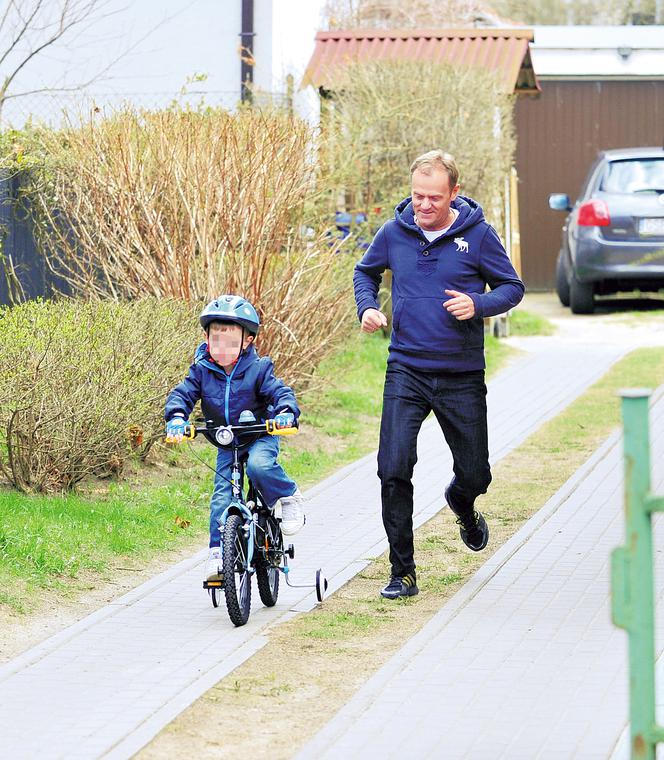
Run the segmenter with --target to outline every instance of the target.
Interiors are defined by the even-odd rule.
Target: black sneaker
[[[474,509],[471,514],[460,517],[455,521],[460,525],[460,535],[467,547],[476,552],[483,550],[487,545],[489,537],[489,531],[487,523],[481,513]]]
[[[467,547],[476,552],[483,550],[487,545],[489,537],[489,531],[488,526],[484,518],[480,512],[476,510],[463,514],[456,511],[452,505],[449,498],[449,488],[445,492],[445,499],[452,512],[458,516],[456,522],[460,527],[460,534],[461,538]]]
[[[399,597],[410,597],[418,594],[419,590],[416,584],[416,577],[414,572],[403,576],[392,576],[389,583],[380,591],[382,597],[389,599],[395,599]]]

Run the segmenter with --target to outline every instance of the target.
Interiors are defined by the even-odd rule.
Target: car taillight
[[[602,200],[595,199],[587,201],[580,205],[578,215],[578,226],[606,226],[610,225],[610,216],[607,204]]]

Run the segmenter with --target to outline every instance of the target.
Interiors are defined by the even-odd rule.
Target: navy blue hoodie
[[[415,222],[411,198],[404,199],[395,209],[395,218],[382,226],[354,271],[354,287],[358,318],[369,308],[379,308],[377,298],[383,271],[392,270],[392,331],[388,361],[431,372],[460,372],[485,368],[483,318],[503,313],[520,303],[524,293],[524,286],[513,267],[495,230],[485,219],[481,207],[472,199],[459,196],[450,205],[459,212],[451,229],[430,243]],[[452,297],[445,294],[446,288],[470,295],[475,305],[475,317],[469,320],[457,320],[442,305]],[[492,289],[485,293],[486,284]]]

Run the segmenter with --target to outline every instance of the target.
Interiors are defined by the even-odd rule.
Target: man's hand
[[[382,327],[387,327],[387,318],[380,310],[369,308],[363,312],[361,323],[361,330],[368,333],[372,333]]]
[[[453,290],[444,290],[445,294],[451,296],[450,300],[446,301],[443,305],[452,316],[459,320],[467,320],[475,317],[475,308],[473,300],[469,295]]]

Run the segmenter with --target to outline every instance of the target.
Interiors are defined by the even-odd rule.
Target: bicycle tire
[[[278,564],[275,564],[275,552],[281,552],[283,542],[278,521],[266,509],[259,513],[258,526],[264,537],[265,547],[260,547],[258,554],[261,558],[256,565],[256,574],[259,593],[261,600],[266,607],[273,607],[277,602],[279,590],[279,571],[278,566],[281,562],[281,554],[276,555],[279,557]]]
[[[279,569],[270,564],[266,563],[256,568],[256,576],[259,593],[261,600],[266,607],[271,607],[275,605],[278,599],[279,587]]]
[[[249,617],[251,604],[251,574],[245,560],[248,555],[248,539],[243,530],[243,520],[238,514],[231,514],[227,519],[224,527],[222,539],[223,547],[223,566],[224,588],[227,610],[232,623],[237,627],[245,625]]]

